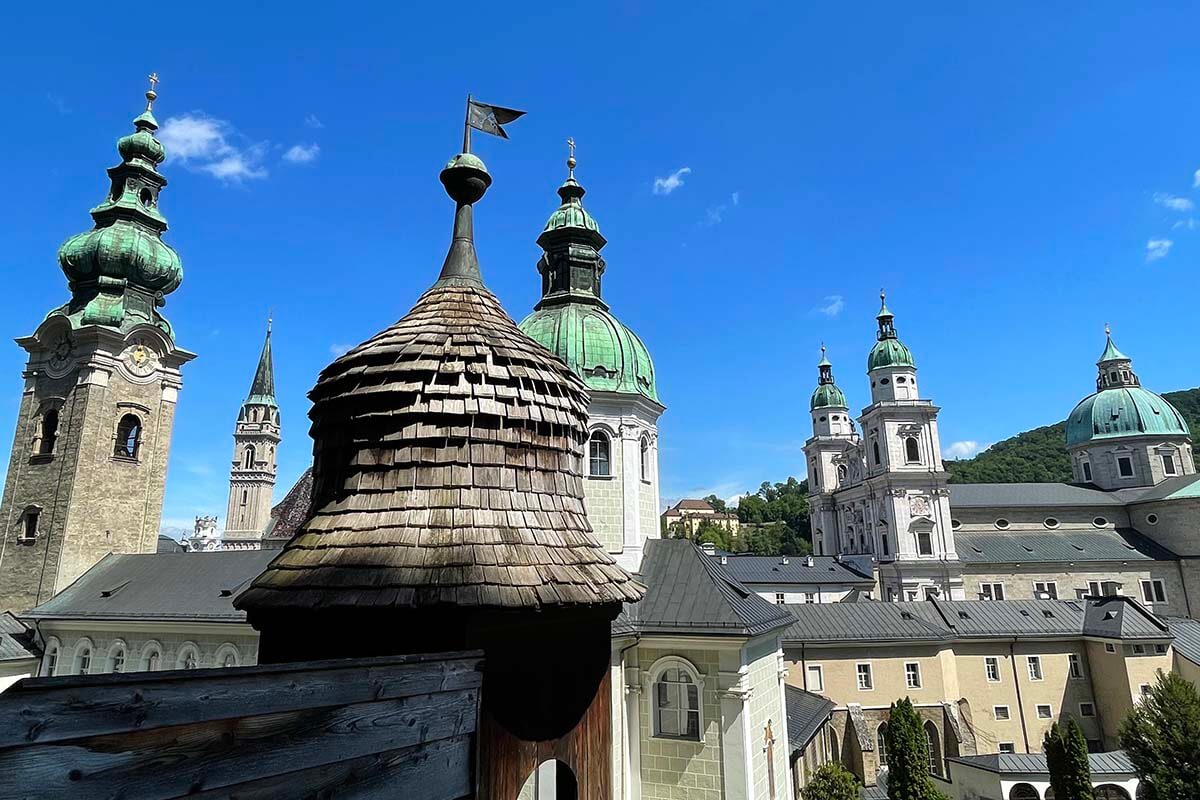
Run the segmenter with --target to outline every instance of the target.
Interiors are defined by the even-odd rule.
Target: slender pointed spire
[[[820,348],[821,352],[821,358],[818,365],[819,371],[819,385],[832,384],[835,382],[832,372],[832,365],[826,355],[826,346],[822,343]]]
[[[268,316],[266,335],[260,357],[246,404],[260,404],[276,406],[273,372],[273,361],[271,344],[272,328],[272,319]]]
[[[536,243],[546,252],[536,265],[543,278],[543,296],[534,309],[540,309],[549,305],[568,303],[582,303],[608,308],[601,298],[602,278],[607,265],[600,253],[606,242],[596,221],[584,207],[581,201],[586,191],[573,174],[578,162],[575,157],[576,144],[574,138],[568,138],[568,176],[557,190],[561,204],[551,215]]]

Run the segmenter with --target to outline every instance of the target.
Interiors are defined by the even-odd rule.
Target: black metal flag
[[[478,102],[468,98],[467,126],[505,139],[509,138],[502,126],[515,120],[524,115],[526,112]]]

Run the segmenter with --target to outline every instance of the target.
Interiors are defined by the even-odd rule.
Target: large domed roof
[[[896,367],[900,366],[915,368],[915,364],[910,350],[898,339],[891,338],[879,341],[873,346],[868,356],[868,361],[867,365],[868,371],[885,367]]]
[[[1106,440],[1145,435],[1170,435],[1189,436],[1191,431],[1180,413],[1165,399],[1139,386],[1103,389],[1087,397],[1078,404],[1068,417],[1066,427],[1067,447],[1073,447],[1097,440]]]
[[[811,410],[817,410],[823,408],[848,408],[846,398],[840,388],[834,384],[819,385],[814,391],[810,403]]]
[[[658,402],[653,363],[646,347],[639,337],[602,306],[570,303],[544,307],[531,314],[520,323],[521,330],[563,360],[592,390],[638,394]]]

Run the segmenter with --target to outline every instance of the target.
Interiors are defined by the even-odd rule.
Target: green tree
[[[833,762],[824,765],[815,772],[809,782],[801,791],[801,800],[859,800],[860,792],[859,785],[856,777],[839,763]]]
[[[1149,692],[1122,723],[1120,737],[1122,747],[1126,750],[1145,789],[1148,800],[1196,800],[1200,795],[1200,693],[1191,682],[1174,672],[1161,673]]]
[[[924,727],[909,698],[891,703],[885,741],[888,767],[887,788],[887,800],[945,800],[945,796],[936,789],[929,774],[929,751]]]
[[[1071,718],[1065,731],[1055,722],[1045,736],[1043,744],[1051,784],[1056,800],[1094,800],[1086,740],[1078,724]]]
[[[703,498],[717,513],[721,514],[728,513],[728,509],[725,501],[714,494],[711,494]]]
[[[721,525],[711,520],[702,519],[696,527],[694,538],[698,544],[711,544],[719,549],[729,551],[731,547],[731,537],[728,531]]]

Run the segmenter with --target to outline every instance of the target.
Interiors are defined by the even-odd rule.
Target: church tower
[[[941,460],[937,416],[940,409],[919,394],[914,360],[909,349],[898,339],[892,314],[881,291],[881,309],[877,317],[877,341],[868,355],[868,373],[873,403],[860,416],[867,505],[865,525],[872,528],[884,599],[922,600],[931,595],[951,599],[963,599],[962,579],[951,527],[947,473]]]
[[[560,357],[586,383],[589,390],[589,439],[584,467],[587,515],[599,542],[625,569],[636,570],[640,564],[644,540],[659,535],[658,518],[660,503],[657,420],[666,408],[658,399],[654,369],[649,352],[637,335],[611,314],[600,293],[606,264],[600,252],[606,243],[594,218],[584,208],[581,201],[586,191],[574,178],[574,141],[569,139],[568,177],[558,190],[561,204],[550,217],[537,242],[544,252],[536,267],[542,279],[542,296],[533,313],[519,324],[522,331]]]
[[[173,420],[181,378],[180,367],[195,355],[176,346],[173,329],[161,312],[165,296],[178,288],[183,277],[179,255],[161,239],[168,222],[159,209],[159,196],[168,181],[156,170],[166,152],[154,135],[158,125],[152,111],[157,77],[153,74],[145,111],[134,120],[135,131],[116,143],[122,162],[107,171],[110,187],[104,200],[91,211],[94,227],[67,240],[58,251],[58,261],[68,280],[71,300],[50,312],[33,334],[17,340],[28,356],[14,440],[0,511],[0,610],[24,611],[52,597],[107,554],[156,552]]]
[[[804,447],[808,462],[808,487],[814,551],[817,555],[833,555],[842,551],[838,537],[837,510],[834,494],[839,488],[861,478],[861,471],[854,449],[858,441],[850,415],[845,395],[835,382],[831,364],[822,345],[822,356],[818,366],[818,384],[810,400],[813,434]]]
[[[258,549],[261,545],[262,535],[269,521],[276,475],[277,448],[280,441],[281,418],[275,397],[271,343],[271,324],[268,320],[266,337],[248,397],[241,406],[234,433],[234,448],[230,480],[230,489],[223,545],[224,549]]]

